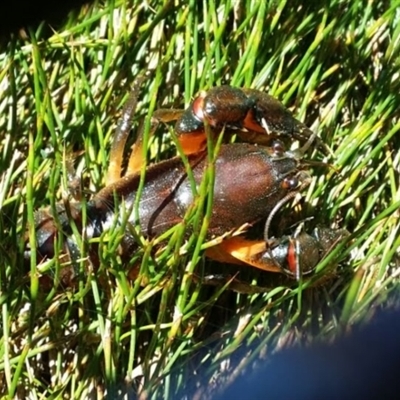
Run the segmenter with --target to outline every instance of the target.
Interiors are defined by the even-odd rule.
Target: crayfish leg
[[[235,264],[251,266],[265,271],[278,273],[282,272],[281,268],[271,259],[263,258],[263,255],[267,252],[266,242],[262,240],[250,240],[239,236],[230,238],[215,246],[211,247],[206,250],[206,256],[216,261]]]
[[[144,140],[144,126],[143,121],[139,127],[137,136],[136,140],[131,149],[131,152],[127,168],[126,175],[134,174],[140,172],[141,169],[146,167],[146,159],[145,154],[143,150]],[[160,109],[155,111],[151,118],[151,124],[149,134],[149,138],[152,137],[161,122],[166,123],[177,120],[182,116],[183,110],[173,109],[169,110],[167,109]]]
[[[154,113],[152,117],[155,121],[166,123],[177,121],[183,115],[184,111],[183,109],[159,109],[154,112]]]
[[[142,168],[146,168],[146,157],[143,150],[143,134],[144,126],[143,121],[139,125],[137,137],[135,142],[132,146],[128,164],[127,169],[125,175],[127,176],[133,174],[139,173]]]
[[[131,129],[132,120],[137,107],[138,97],[140,87],[144,79],[144,76],[137,78],[133,86],[127,101],[123,109],[122,114],[116,129],[114,136],[110,153],[110,162],[107,174],[106,185],[110,185],[121,178],[123,155],[127,139]]]

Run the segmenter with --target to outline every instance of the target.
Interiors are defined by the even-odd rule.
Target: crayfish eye
[[[293,190],[298,188],[300,184],[299,179],[296,177],[285,177],[282,183],[282,188],[286,190]]]
[[[272,142],[272,149],[275,156],[279,157],[283,157],[285,153],[286,150],[284,145],[281,141],[277,140],[276,140]]]

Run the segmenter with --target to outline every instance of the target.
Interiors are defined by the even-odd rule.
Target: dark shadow
[[[0,8],[0,38],[5,39],[10,33],[16,33],[21,29],[29,26],[34,28],[43,21],[48,25],[55,28],[61,24],[71,10],[78,9],[84,4],[92,2],[92,0],[79,0],[57,1],[50,2],[43,0],[16,0],[12,1],[7,1],[2,4]]]
[[[256,371],[245,374],[237,379],[224,393],[216,397],[215,400],[252,399],[259,399],[263,398],[288,400],[293,399],[299,400],[336,399],[363,399],[398,398],[400,383],[398,372],[400,368],[400,341],[398,335],[400,328],[400,312],[384,312],[376,318],[366,327],[355,329],[351,335],[342,338],[330,345],[326,344],[313,345],[308,348],[294,348],[283,351],[273,357]]]

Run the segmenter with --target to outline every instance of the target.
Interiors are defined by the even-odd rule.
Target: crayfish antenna
[[[289,193],[283,198],[274,206],[267,219],[265,224],[264,231],[264,239],[267,243],[269,240],[269,230],[273,219],[277,212],[288,202],[292,199],[296,197],[300,192],[310,184],[311,178],[308,173],[304,171],[300,171],[297,177],[300,177],[300,185],[293,191]]]
[[[304,145],[298,149],[294,151],[295,156],[300,158],[304,156],[304,155],[309,149],[314,142],[315,142],[318,148],[325,156],[329,156],[333,157],[333,153],[331,149],[326,145],[318,135],[316,131],[312,131],[312,130],[302,123],[299,123],[296,127],[300,136],[304,137],[308,137],[308,138]]]
[[[296,195],[300,192],[296,191],[292,192],[287,195],[276,204],[270,213],[266,221],[264,229],[264,238],[265,242],[269,242],[269,231],[272,221],[272,220],[277,213],[283,205],[290,201],[292,199],[296,197]]]

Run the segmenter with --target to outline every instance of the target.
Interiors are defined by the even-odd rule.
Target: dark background
[[[34,29],[41,21],[46,20],[46,22],[55,28],[65,19],[69,11],[74,10],[78,10],[84,4],[90,3],[90,1],[76,0],[58,1],[30,0],[16,0],[12,1],[4,1],[0,7],[0,34],[3,38],[11,33],[17,33],[22,27],[32,26]]]

